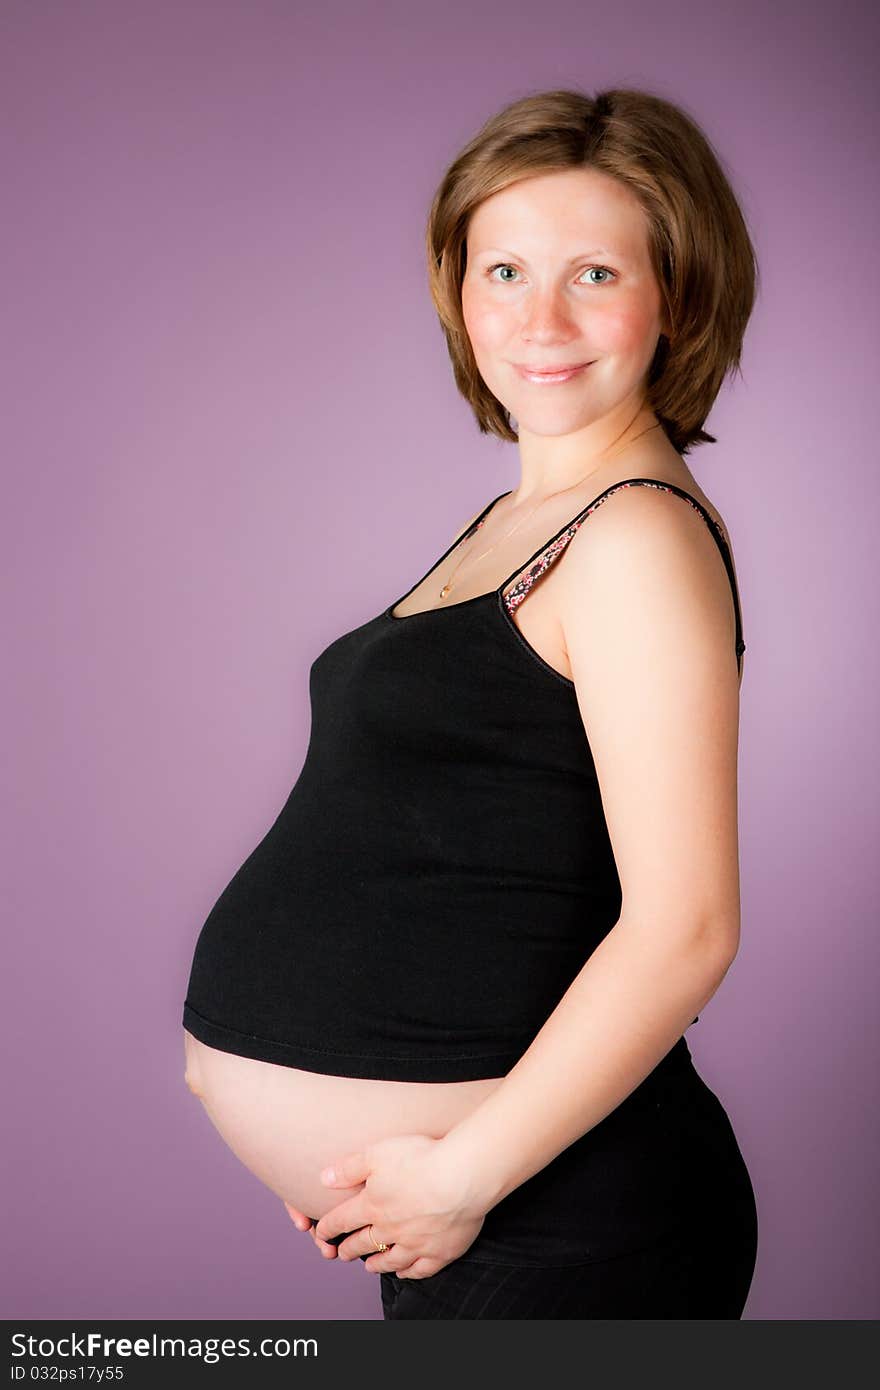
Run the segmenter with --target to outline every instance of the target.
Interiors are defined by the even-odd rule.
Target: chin
[[[593,413],[586,416],[570,411],[566,411],[548,409],[543,412],[529,411],[518,417],[514,409],[510,412],[514,420],[518,433],[524,432],[540,437],[563,437],[584,430],[602,417]]]

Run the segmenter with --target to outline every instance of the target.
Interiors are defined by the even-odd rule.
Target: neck
[[[534,504],[559,492],[567,490],[592,477],[599,478],[605,469],[618,467],[630,446],[638,439],[650,447],[665,437],[653,411],[646,407],[630,409],[622,419],[619,412],[565,436],[536,435],[520,428],[518,444],[521,470],[520,485],[511,492],[510,504],[516,506]]]

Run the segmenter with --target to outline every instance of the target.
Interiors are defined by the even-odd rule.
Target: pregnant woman
[[[302,772],[276,820],[215,903],[197,941],[183,1013],[187,1081],[230,1149],[278,1196],[321,1251],[380,1272],[384,1318],[741,1318],[755,1267],[758,1223],[752,1183],[726,1110],[696,1070],[684,1034],[719,987],[739,948],[737,749],[743,639],[738,587],[726,525],[683,461],[692,445],[716,442],[702,427],[724,377],[737,365],[757,283],[753,249],[734,194],[706,137],[680,108],[644,92],[616,89],[596,99],[570,90],[527,96],[493,117],[446,170],[428,224],[429,279],[460,389],[482,430],[518,445],[520,481],[481,509],[420,581],[382,612],[329,644],[310,667],[311,739]]]

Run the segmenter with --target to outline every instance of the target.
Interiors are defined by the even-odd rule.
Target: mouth
[[[546,369],[533,369],[515,364],[516,370],[522,379],[540,385],[560,384],[572,380],[586,370],[593,362],[588,362],[568,367],[561,367]]]

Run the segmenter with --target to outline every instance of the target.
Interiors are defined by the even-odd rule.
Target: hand
[[[337,1247],[318,1238],[316,1232],[316,1223],[306,1214],[284,1200],[285,1207],[296,1227],[302,1232],[308,1232],[312,1238],[314,1243],[325,1258],[337,1258]]]
[[[364,1267],[374,1272],[396,1272],[400,1278],[428,1278],[465,1252],[477,1237],[487,1214],[481,1210],[459,1165],[450,1165],[442,1141],[423,1135],[405,1135],[384,1139],[333,1162],[331,1178],[326,1168],[320,1177],[326,1186],[348,1188],[363,1183],[362,1190],[322,1215],[316,1229],[316,1239],[352,1232],[337,1248],[341,1260],[351,1259],[373,1252]],[[376,1252],[376,1242],[389,1244],[388,1252]],[[376,1240],[371,1239],[370,1224]]]

